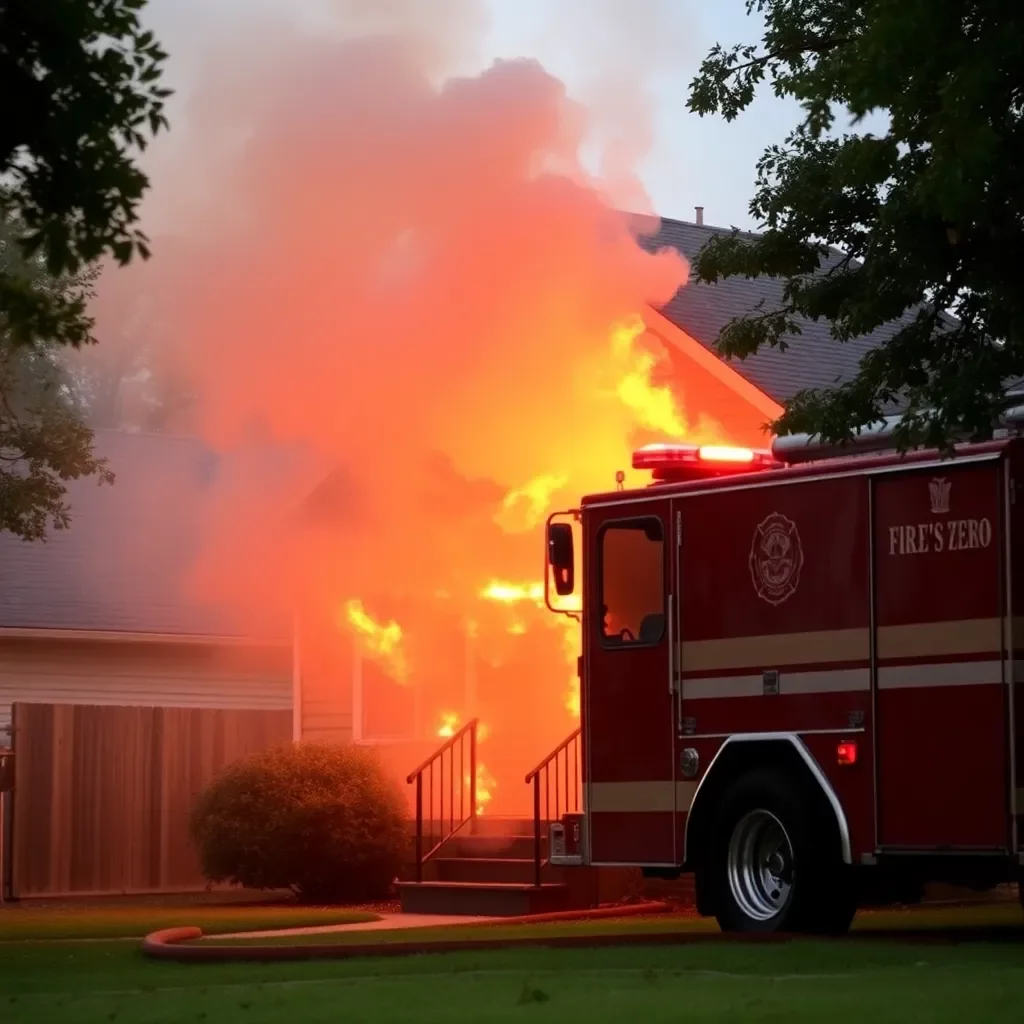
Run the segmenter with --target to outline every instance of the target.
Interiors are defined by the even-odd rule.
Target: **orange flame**
[[[478,761],[476,773],[476,783],[477,815],[483,815],[485,806],[492,800],[493,792],[497,785],[494,778],[483,763]]]
[[[613,324],[604,356],[586,386],[627,411],[633,425],[663,436],[668,440],[688,439],[699,443],[724,445],[729,439],[718,424],[704,417],[691,425],[671,388],[653,383],[658,357],[640,341],[648,342],[644,320],[638,316]],[[551,511],[554,497],[577,478],[549,468],[508,489],[493,521],[508,534],[535,532]],[[483,602],[508,610],[501,628],[513,637],[525,636],[540,620],[534,617],[545,608],[543,582],[494,577],[481,586],[476,595]],[[408,682],[403,630],[396,621],[383,622],[374,619],[357,599],[345,603],[345,620],[358,636],[367,654],[382,664],[397,681]],[[573,720],[580,716],[580,690],[576,664],[580,651],[580,627],[577,619],[561,615],[552,617],[550,627],[563,629],[564,662],[571,668],[561,703]],[[483,763],[478,760],[476,774],[478,813],[491,801],[497,782]],[[463,725],[460,713],[450,711],[442,713],[436,735],[444,740],[453,737]],[[467,635],[477,636],[480,627],[470,612],[466,619]],[[477,728],[477,741],[485,739],[487,727],[480,723]]]
[[[507,606],[514,606],[526,603],[532,604],[538,608],[544,608],[544,595],[543,584],[539,583],[522,584],[499,580],[492,580],[481,592],[481,598]],[[507,632],[515,637],[527,634],[527,622],[518,614],[507,626]]]
[[[680,438],[688,431],[672,391],[667,387],[652,386],[651,377],[657,361],[652,353],[634,348],[634,342],[645,332],[645,324],[639,316],[635,320],[615,325],[612,330],[611,341],[613,357],[621,375],[618,380],[616,390],[620,401],[634,413],[639,425],[661,432],[673,438]]]
[[[533,478],[522,486],[509,490],[504,497],[501,510],[494,519],[506,532],[513,533],[529,531],[539,525],[546,518],[553,494],[568,484],[568,476],[556,474],[542,474]]]
[[[486,600],[509,604],[514,604],[529,601],[542,608],[544,603],[544,588],[543,583],[518,584],[502,580],[492,580],[483,589],[480,596]]]
[[[484,764],[478,758],[476,770],[476,798],[477,804],[476,811],[477,815],[482,815],[486,806],[493,797],[493,789],[497,787],[495,780]],[[450,738],[456,734],[461,727],[461,716],[456,712],[442,712],[441,717],[441,724],[437,731],[438,738]],[[489,729],[485,723],[477,723],[477,742],[483,742],[489,736]],[[466,787],[470,785],[470,777],[467,772],[464,780]]]
[[[566,657],[572,668],[568,689],[565,696],[564,703],[565,708],[573,718],[580,719],[580,682],[577,670],[577,659],[580,654],[580,646],[581,634],[579,621],[560,614],[558,618],[564,629],[564,636],[563,647]]]
[[[706,416],[700,416],[696,424],[688,422],[671,387],[654,385],[652,379],[658,360],[651,351],[638,347],[636,343],[646,332],[646,326],[640,315],[613,325],[611,332],[611,371],[615,379],[614,391],[621,403],[632,412],[637,426],[662,434],[674,440],[686,439],[698,443],[721,443],[728,437],[721,424]]]
[[[442,724],[437,731],[438,737],[445,738],[450,738],[455,735],[458,726],[459,718],[457,713],[446,712],[441,714]]]
[[[396,682],[407,683],[409,674],[403,647],[403,631],[397,622],[393,620],[386,623],[379,622],[366,611],[361,601],[357,599],[351,599],[345,602],[343,609],[345,621],[357,635],[364,653],[381,665]]]

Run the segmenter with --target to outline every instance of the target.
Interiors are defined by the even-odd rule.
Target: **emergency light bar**
[[[656,481],[677,481],[689,479],[698,479],[781,468],[782,464],[768,451],[730,446],[657,443],[645,446],[632,453],[632,469],[651,471]]]

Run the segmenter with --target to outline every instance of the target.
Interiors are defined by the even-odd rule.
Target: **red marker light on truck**
[[[837,761],[840,766],[850,766],[856,764],[858,756],[857,742],[850,741],[848,742],[840,742],[837,746]]]
[[[769,452],[734,446],[678,444],[659,443],[648,445],[635,451],[632,458],[632,469],[652,471],[655,480],[673,480],[696,479],[776,468],[782,465]]]

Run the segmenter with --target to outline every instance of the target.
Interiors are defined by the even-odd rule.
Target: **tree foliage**
[[[734,275],[779,277],[784,283],[782,304],[731,321],[718,341],[724,355],[743,358],[764,345],[785,347],[785,336],[799,333],[801,318],[828,320],[838,344],[903,318],[897,331],[863,360],[856,379],[827,389],[797,394],[774,428],[781,433],[804,431],[841,441],[898,403],[908,409],[898,440],[945,444],[954,436],[987,437],[1005,401],[1007,384],[1024,375],[1024,290],[1019,287],[1024,230],[1024,8],[1008,0],[746,0],[747,13],[764,19],[760,43],[713,47],[690,88],[690,110],[736,119],[763,86],[801,103],[802,118],[785,140],[767,149],[757,167],[757,185],[749,211],[765,231],[757,239],[735,233],[711,240],[695,262],[696,279],[711,282]],[[867,117],[886,123],[878,133],[862,130]]]
[[[0,314],[0,530],[8,530],[28,540],[43,539],[49,526],[64,528],[69,524],[69,510],[64,499],[66,481],[96,474],[100,482],[113,482],[113,475],[93,453],[91,430],[85,425],[80,397],[61,357],[63,348],[51,341],[16,342]],[[24,228],[16,221],[0,222],[0,278],[16,282],[21,293],[84,308],[99,272],[93,267],[52,277],[40,251],[26,258],[19,242]]]
[[[91,435],[80,419],[57,356],[60,346],[78,347],[94,342],[88,304],[97,263],[105,255],[122,265],[148,253],[146,237],[136,228],[139,203],[149,182],[135,161],[150,136],[166,126],[163,106],[169,92],[159,84],[165,54],[139,19],[146,0],[0,0],[0,95],[7,99],[0,110],[0,526],[31,540],[44,536],[48,523],[61,528],[69,523],[62,481],[97,474],[104,480],[112,479],[92,453]]]

